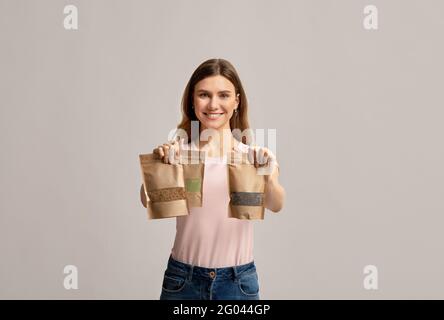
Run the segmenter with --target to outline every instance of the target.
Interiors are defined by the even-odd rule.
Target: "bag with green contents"
[[[204,160],[205,154],[203,151],[195,150],[181,150],[181,157],[180,161],[183,165],[184,179],[185,188],[188,205],[190,207],[202,207],[203,199],[203,190],[204,168]]]
[[[165,164],[156,154],[145,154],[139,155],[143,181],[140,192],[142,205],[148,209],[148,218],[153,219],[166,218],[187,215],[190,207],[202,207],[203,195],[203,191],[204,161],[205,153],[197,150],[187,150],[181,150],[179,162],[176,164]]]

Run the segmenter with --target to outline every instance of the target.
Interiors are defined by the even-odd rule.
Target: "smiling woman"
[[[237,110],[239,103],[239,93],[235,95],[235,87],[228,79],[220,75],[213,76],[203,79],[197,83],[195,88],[194,107],[195,113],[201,124],[201,130],[210,129],[220,130],[223,129],[230,129],[230,125],[229,120]]]
[[[223,130],[227,128],[230,132],[236,129],[243,133],[250,128],[248,117],[248,103],[243,86],[237,72],[232,64],[226,60],[222,59],[211,59],[202,63],[193,73],[184,91],[182,102],[182,121],[178,124],[178,128],[185,130],[188,136],[188,142],[191,142],[191,121],[198,121],[200,132],[209,129],[213,129],[219,132],[221,137],[220,142],[223,146]],[[201,141],[202,148],[207,142]],[[214,145],[209,145],[212,147],[217,147]]]
[[[233,130],[239,130],[242,134],[249,129],[247,99],[237,72],[231,63],[223,59],[211,59],[202,63],[193,73],[184,91],[182,102],[182,120],[177,127],[187,133],[187,141],[180,143],[167,143],[153,150],[164,162],[173,164],[177,155],[181,155],[181,149],[190,150],[192,144],[205,154],[205,163],[202,182],[202,206],[190,206],[188,215],[176,216],[176,235],[164,275],[160,299],[259,299],[259,282],[253,255],[253,220],[242,213],[251,211],[252,206],[262,206],[262,193],[264,192],[264,206],[276,212],[281,209],[284,199],[284,190],[278,181],[278,170],[273,169],[278,165],[275,157],[269,149],[252,147],[235,138],[233,134]],[[246,173],[251,173],[248,184],[237,183],[240,187],[234,198],[230,192],[227,156],[228,152],[234,152],[251,154],[255,166],[268,166],[272,169],[267,178],[267,186],[264,191],[263,184],[254,183],[255,168],[250,166],[247,172],[236,171],[236,177],[247,177]],[[191,121],[199,123],[199,137],[191,137]],[[213,132],[207,140],[200,138],[209,131]],[[226,145],[233,146],[233,149],[225,150]],[[235,179],[231,176],[231,182],[236,183]]]

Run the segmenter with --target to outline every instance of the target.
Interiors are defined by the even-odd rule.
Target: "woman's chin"
[[[209,125],[205,125],[205,128],[208,129],[214,130],[218,130],[223,126],[217,126],[213,124]]]
[[[210,129],[219,130],[223,128],[225,124],[225,123],[219,121],[215,122],[211,121],[211,122],[206,121],[202,123],[205,128]]]

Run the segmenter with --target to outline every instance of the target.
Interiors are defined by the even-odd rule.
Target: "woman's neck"
[[[200,141],[199,146],[200,150],[206,151],[208,157],[222,157],[228,152],[235,146],[239,143],[232,134],[231,129],[229,134],[224,133],[220,131],[218,135],[219,139],[209,135],[208,141]]]

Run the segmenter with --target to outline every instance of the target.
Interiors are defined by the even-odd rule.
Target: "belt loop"
[[[191,264],[189,269],[188,280],[191,281],[192,279],[193,274],[193,270],[194,266]]]
[[[238,278],[238,273],[237,268],[238,267],[234,266],[232,267],[233,271],[235,280],[236,279]]]

